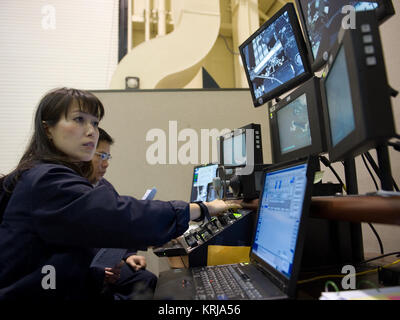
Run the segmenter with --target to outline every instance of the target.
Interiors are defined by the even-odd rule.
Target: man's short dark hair
[[[104,141],[112,145],[114,142],[113,138],[103,129],[99,127],[99,136],[98,143],[102,141]]]

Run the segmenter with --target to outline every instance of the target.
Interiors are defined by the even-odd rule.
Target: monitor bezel
[[[219,164],[223,166],[227,169],[243,168],[247,166],[248,155],[246,154],[246,159],[246,163],[241,165],[226,165],[224,162],[224,141],[228,138],[245,133],[248,129],[254,130],[253,141],[254,159],[254,165],[261,164],[263,163],[263,154],[261,134],[261,126],[258,124],[252,123],[237,129],[235,129],[219,137],[218,150],[219,154],[218,159],[219,157]],[[247,146],[248,143],[246,133],[245,135],[246,149],[246,153],[248,149]],[[257,135],[256,131],[260,131]]]
[[[261,258],[252,251],[256,236],[256,232],[253,233],[252,245],[250,249],[250,260],[258,265],[268,273],[273,275],[271,279],[282,291],[290,297],[294,297],[296,289],[296,285],[301,265],[301,261],[304,247],[305,236],[306,236],[309,213],[309,208],[311,203],[312,189],[314,177],[319,162],[317,157],[310,156],[305,159],[300,159],[293,161],[286,162],[273,165],[264,170],[262,181],[262,189],[259,198],[259,203],[255,223],[255,232],[256,230],[260,214],[260,208],[265,187],[265,180],[267,173],[282,170],[304,164],[307,164],[307,171],[306,175],[307,183],[306,190],[304,196],[303,208],[301,216],[296,247],[296,252],[293,260],[291,277],[289,278],[277,270],[265,263],[262,258]]]
[[[395,134],[395,129],[385,66],[377,18],[370,12],[366,11],[357,13],[357,25],[355,30],[341,30],[341,34],[332,49],[324,76],[321,80],[321,91],[327,146],[330,161],[335,162],[353,158],[384,142]],[[332,66],[336,61],[337,56],[342,49],[344,50],[345,60],[348,72],[352,102],[355,125],[355,129],[333,147],[325,84],[328,79]],[[372,27],[372,33],[377,64],[373,68],[365,66],[364,45],[358,30],[363,23],[369,23]]]
[[[246,154],[246,160],[244,164],[237,165],[231,164],[227,165],[225,164],[224,153],[224,142],[229,139],[232,139],[232,143],[235,136],[244,135],[244,136],[246,147],[248,142],[247,140],[246,133],[246,129],[244,128],[239,128],[237,129],[232,131],[220,137],[221,145],[221,156],[220,160],[222,165],[226,168],[236,168],[245,167],[247,163],[247,153]],[[247,147],[246,149],[246,151],[247,151]]]
[[[328,61],[323,58],[323,53],[318,57],[314,58],[312,50],[312,46],[309,37],[308,31],[305,14],[305,10],[304,10],[300,0],[295,0],[297,10],[302,30],[303,30],[305,43],[307,49],[307,53],[308,57],[311,67],[312,72],[316,72],[322,69],[326,65]],[[395,12],[392,0],[375,0],[381,2],[381,6],[374,10],[376,14],[378,20],[381,25],[383,23],[395,14]],[[328,52],[332,51],[332,47]]]
[[[216,166],[216,175],[217,177],[218,169],[218,163],[207,163],[209,164],[204,164],[195,166],[193,167],[193,171],[191,183],[191,187],[190,202],[191,202],[195,201],[191,199],[193,199],[193,195],[194,187],[193,189],[194,178],[195,172],[197,168],[202,168],[210,166]]]
[[[312,155],[317,155],[327,151],[324,123],[324,119],[322,109],[322,101],[320,91],[320,78],[316,77],[313,77],[287,96],[274,106],[270,107],[269,118],[271,141],[271,145],[273,162],[276,163],[299,159]],[[281,148],[278,118],[278,112],[304,94],[306,94],[307,100],[307,107],[310,129],[311,141],[311,145],[306,146],[296,150],[285,153],[282,153]]]
[[[298,20],[294,5],[291,3],[287,3],[272,17],[267,21],[245,41],[239,46],[239,50],[247,80],[249,85],[250,93],[251,93],[254,107],[258,107],[263,105],[269,101],[280,96],[290,90],[312,77],[311,68],[308,57],[306,44],[304,40],[299,21]],[[244,52],[244,48],[250,44],[256,37],[272,24],[276,21],[276,19],[282,15],[287,10],[295,38],[304,68],[304,72],[296,77],[290,80],[284,84],[277,87],[271,91],[258,98],[257,99],[254,93],[254,89],[248,70]]]

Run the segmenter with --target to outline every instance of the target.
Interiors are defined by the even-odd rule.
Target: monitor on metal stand
[[[296,0],[296,4],[299,14],[301,24],[305,34],[305,39],[312,68],[313,71],[319,71],[328,61],[328,56],[337,38],[342,22],[346,22],[351,15],[348,6],[357,12],[366,11],[373,11],[375,14],[380,25],[395,14],[392,0],[366,0],[362,1],[348,0]]]
[[[273,17],[266,22],[239,47],[244,69],[252,96],[254,106],[258,107],[294,88],[312,76],[304,40],[293,3],[287,3],[284,7],[277,12]]]

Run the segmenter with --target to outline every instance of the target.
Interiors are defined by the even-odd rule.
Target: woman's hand
[[[232,201],[214,200],[215,201],[208,202],[204,202],[204,205],[206,205],[211,216],[214,216],[219,215],[225,212],[230,209],[234,209],[243,208],[240,204],[240,200],[236,202],[236,200]],[[190,220],[194,220],[198,219],[201,215],[201,211],[199,205],[195,203],[190,203]]]
[[[237,202],[233,201],[228,201],[218,200],[218,199],[213,201],[204,203],[207,207],[211,216],[213,216],[221,214],[225,212],[230,209],[238,209],[243,207]]]

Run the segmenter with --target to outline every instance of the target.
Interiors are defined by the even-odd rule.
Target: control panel
[[[246,242],[248,246],[251,240],[252,232],[251,228],[244,228],[246,240],[240,233],[234,232],[235,226],[241,229],[244,221],[249,219],[249,216],[253,216],[253,210],[239,209],[238,210],[228,211],[221,215],[213,217],[211,220],[196,225],[192,225],[182,236],[169,242],[162,246],[153,248],[153,253],[160,257],[167,257],[185,255],[190,255],[210,244],[231,245],[244,245]],[[250,226],[254,225],[251,221]]]

